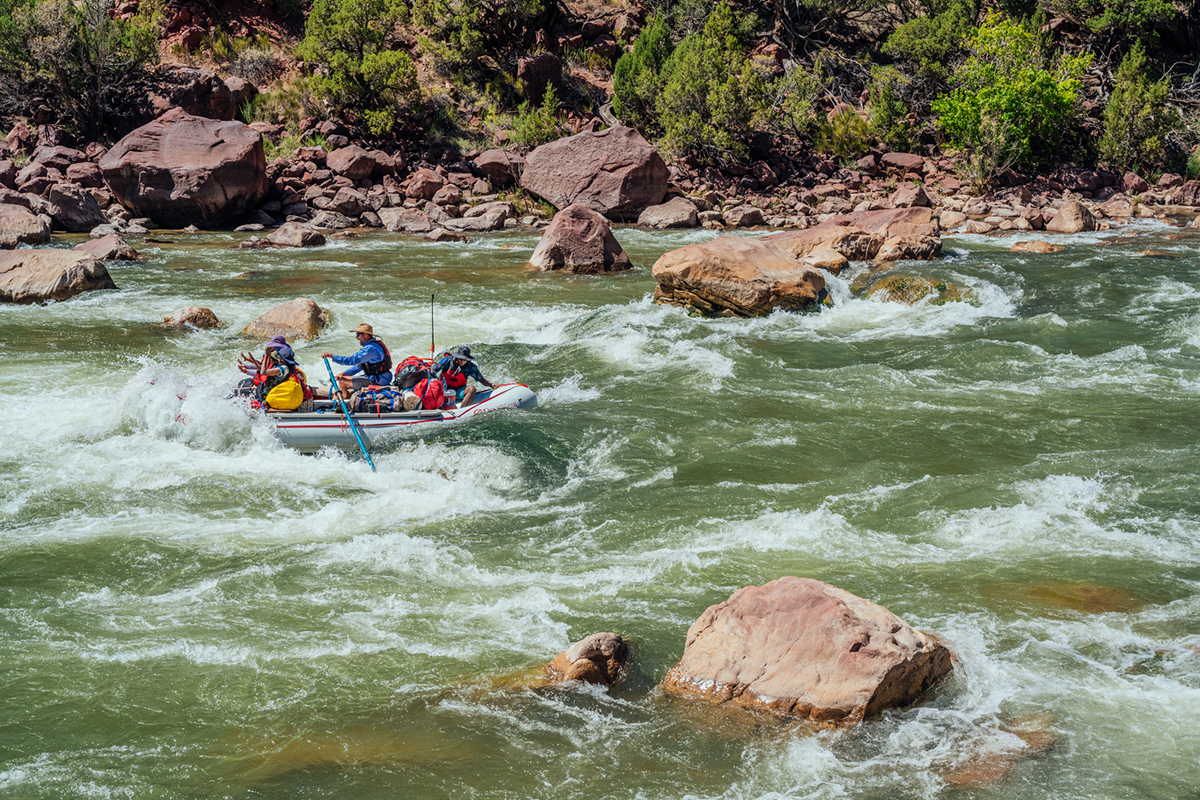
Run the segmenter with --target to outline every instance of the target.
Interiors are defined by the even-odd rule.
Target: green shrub
[[[848,106],[844,106],[818,127],[814,147],[820,152],[834,156],[843,161],[862,157],[869,149],[870,126],[856,111]]]
[[[666,20],[663,16],[654,16],[640,33],[631,52],[624,53],[617,62],[614,71],[614,91],[613,110],[617,117],[643,130],[660,130],[655,107],[662,88],[662,68],[674,50]]]
[[[526,31],[538,26],[538,22],[548,17],[557,6],[552,0],[412,0],[412,22],[429,34],[421,38],[422,49],[453,65],[475,66],[480,56],[510,51],[515,43],[524,40]]]
[[[977,11],[974,3],[969,0],[954,0],[947,9],[933,16],[915,18],[901,25],[889,36],[883,47],[883,51],[894,58],[913,65],[918,72],[940,78],[946,74],[947,66],[960,51],[963,39],[973,26]]]
[[[408,14],[402,0],[315,0],[306,24],[306,34],[298,49],[302,57],[322,65],[322,69],[312,77],[309,86],[318,99],[327,101],[336,108],[348,108],[362,111],[370,129],[377,134],[387,133],[392,129],[400,113],[407,110],[421,98],[415,64],[407,53],[389,48],[394,25]]]
[[[1155,26],[1169,23],[1176,19],[1178,13],[1171,0],[1067,0],[1066,7],[1072,17],[1084,20],[1087,27],[1096,33],[1108,36],[1112,40],[1142,40],[1156,37]]]
[[[1006,167],[1016,165],[1034,167],[1049,160],[1056,152],[1064,133],[1074,122],[1079,79],[1091,57],[1058,56],[1045,50],[1042,41],[1033,31],[993,13],[964,43],[972,54],[952,78],[955,89],[932,104],[940,126],[949,135],[952,146],[966,150],[977,170],[977,182],[984,184]]]
[[[517,114],[512,121],[511,139],[520,146],[531,149],[545,143],[556,140],[565,132],[558,113],[558,99],[553,85],[548,85],[541,106],[532,109],[527,101],[520,105]]]
[[[28,113],[27,102],[34,96],[52,101],[58,110],[60,121],[88,136],[102,132],[110,113],[147,66],[157,62],[162,0],[146,0],[132,20],[126,22],[112,16],[113,0],[45,0],[39,3],[13,2],[0,6],[0,53],[5,73],[0,84],[0,97],[9,112]]]
[[[1169,95],[1169,87],[1166,79],[1151,83],[1146,74],[1146,62],[1144,49],[1139,41],[1123,59],[1117,71],[1115,85],[1104,113],[1104,131],[1098,144],[1101,161],[1114,170],[1139,170],[1161,164],[1166,155],[1165,142],[1166,136],[1179,125],[1179,117],[1166,102]]]
[[[868,88],[868,115],[870,122],[871,135],[878,141],[895,151],[906,152],[912,148],[913,140],[910,127],[906,120],[909,110],[907,106],[901,99],[904,87],[909,82],[895,67],[872,67],[872,78]]]
[[[739,36],[745,31],[735,17],[726,0],[721,0],[708,18],[702,33],[689,35],[677,46],[663,67],[664,84],[657,106],[658,117],[664,130],[663,148],[678,156],[693,155],[703,160],[744,158],[752,124],[766,112],[764,84],[751,65]]]
[[[774,98],[773,107],[777,121],[796,136],[809,136],[818,128],[820,122],[817,111],[816,101],[829,83],[818,62],[810,69],[796,64],[785,70],[785,74],[771,84],[770,91]]]

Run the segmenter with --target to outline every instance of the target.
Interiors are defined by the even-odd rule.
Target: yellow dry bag
[[[303,388],[300,383],[292,379],[288,379],[271,389],[267,394],[264,400],[264,404],[271,408],[281,410],[295,410],[301,405],[304,399]]]

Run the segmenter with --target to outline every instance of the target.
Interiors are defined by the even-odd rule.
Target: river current
[[[169,233],[174,244],[142,245],[148,261],[111,267],[119,289],[43,306],[0,306],[0,798],[646,798],[1186,798],[1200,787],[1200,236],[1152,223],[1102,234],[1044,238],[1067,246],[1051,256],[1008,253],[1013,238],[947,237],[945,259],[896,268],[969,288],[970,302],[908,306],[853,297],[849,276],[830,280],[835,306],[820,313],[712,321],[653,304],[650,266],[661,253],[714,234],[616,229],[636,269],[602,279],[525,272],[536,234],[495,234],[457,245],[374,233],[311,250],[233,250],[238,235]],[[688,628],[709,604],[787,574],[821,579],[881,604],[915,626],[940,632],[957,654],[957,671],[922,703],[844,731],[814,730],[669,700],[653,688],[680,656]],[[431,293],[438,350],[469,343],[488,379],[528,383],[541,406],[403,436],[373,453],[377,473],[356,453],[297,454],[278,445],[267,426],[224,400],[238,352],[262,349],[238,334],[257,315],[293,297],[310,296],[333,314],[319,339],[295,347],[311,378],[325,378],[318,353],[353,351],[352,327],[368,321],[397,355],[429,353]],[[619,689],[526,690],[520,677],[586,635],[611,629],[634,641],[635,670]],[[215,331],[163,331],[156,322],[192,303],[212,308],[224,324]],[[1054,746],[1033,756],[1008,726],[1031,714]],[[979,763],[1012,765],[998,782],[964,779]]]

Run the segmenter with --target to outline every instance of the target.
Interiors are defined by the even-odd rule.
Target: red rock
[[[706,316],[764,316],[776,309],[801,310],[813,307],[825,285],[824,277],[817,268],[803,264],[766,240],[771,237],[756,239],[732,236],[722,236],[712,241],[693,244],[663,254],[653,266],[652,273],[657,283],[655,298],[657,302],[689,307]]]
[[[1046,254],[1058,252],[1064,249],[1062,246],[1039,240],[1033,240],[1029,241],[1022,241],[1014,243],[1010,248],[1010,252],[1023,252],[1041,254]]]
[[[906,183],[897,189],[889,199],[890,204],[895,208],[928,207],[933,205],[921,184]]]
[[[586,206],[574,204],[557,213],[545,231],[529,262],[530,266],[541,271],[559,271],[583,274],[599,274],[630,269],[631,264],[623,249],[612,234],[608,222],[599,214]]]
[[[644,209],[638,218],[637,224],[660,229],[681,228],[692,228],[698,225],[698,211],[695,205],[686,198],[676,195],[665,203]]]
[[[204,307],[188,306],[164,318],[160,325],[164,327],[192,327],[200,329],[211,329],[219,326],[219,321],[214,312]]]
[[[89,254],[57,249],[34,250],[23,249],[0,253],[0,302],[28,304],[52,300],[61,301],[87,291],[117,288],[105,267]]]
[[[97,164],[89,162],[71,164],[67,169],[65,175],[68,182],[76,184],[85,188],[98,188],[104,185],[102,173]]]
[[[1141,194],[1149,190],[1150,187],[1147,181],[1135,173],[1131,172],[1126,172],[1122,180],[1122,186],[1125,192],[1129,194]]]
[[[897,169],[903,171],[909,171],[919,173],[923,172],[925,165],[925,161],[924,157],[914,154],[889,152],[880,157],[880,164],[886,168]]]
[[[1200,181],[1194,180],[1188,180],[1180,185],[1178,189],[1171,195],[1170,203],[1175,205],[1194,206],[1200,205]],[[21,180],[18,176],[18,184]]]
[[[330,170],[353,180],[369,177],[376,170],[376,163],[373,157],[364,149],[355,144],[335,150],[328,154],[326,162]]]
[[[512,185],[519,179],[524,166],[524,160],[522,156],[499,149],[488,149],[475,158],[473,162],[474,169],[488,180],[491,186],[496,189],[505,188]]]
[[[856,723],[888,708],[904,706],[920,699],[930,687],[953,669],[950,651],[931,633],[917,631],[881,606],[819,581],[786,576],[763,586],[741,588],[726,601],[707,609],[689,630],[683,656],[663,681],[662,688],[669,693],[721,703],[729,703],[782,716],[838,723]]]
[[[87,161],[87,156],[83,152],[71,148],[60,146],[39,146],[31,156],[30,161],[43,164],[50,169],[55,169],[61,172],[65,173],[71,165]]]
[[[0,249],[10,250],[21,244],[31,245],[44,244],[51,239],[52,225],[34,213],[27,207],[5,203],[0,206]],[[27,204],[29,199],[25,198]]]
[[[415,171],[404,183],[404,192],[407,197],[427,201],[432,199],[444,184],[441,178],[434,172],[426,168],[422,168]]]
[[[381,208],[378,213],[383,224],[386,229],[393,232],[418,233],[430,232],[435,227],[427,214],[417,209],[393,208]]]
[[[836,250],[852,261],[874,259],[886,240],[910,236],[912,241],[924,242],[920,251],[940,252],[940,241],[937,223],[930,209],[921,207],[859,212],[831,218],[812,228],[769,235],[763,239],[797,258],[802,258],[815,250],[826,249]]]
[[[88,232],[93,228],[109,222],[91,193],[79,185],[67,183],[55,185],[49,188],[47,195],[49,202],[48,210],[55,223],[64,230],[71,232]]]
[[[1158,186],[1164,189],[1175,188],[1182,185],[1185,181],[1181,175],[1174,173],[1164,173],[1160,178],[1158,182]]]
[[[269,189],[261,135],[241,123],[196,117],[176,108],[156,120],[134,131],[115,145],[100,162],[105,181],[122,204],[137,216],[148,217],[167,227],[183,227],[190,224],[208,228],[258,205]]]
[[[636,131],[622,125],[599,132],[585,132],[538,147],[528,154],[520,182],[524,188],[560,209],[576,203],[584,205],[611,219],[635,219],[642,209],[661,202],[667,191],[668,169],[656,150]]]
[[[145,258],[136,251],[116,233],[112,233],[99,238],[90,240],[75,246],[74,250],[90,254],[99,261],[141,261]]]
[[[304,224],[293,222],[287,222],[266,237],[268,242],[276,246],[297,247],[316,247],[326,245],[326,236]]]
[[[538,55],[522,57],[518,60],[515,77],[522,87],[522,94],[526,100],[539,106],[543,100],[547,87],[551,86],[558,87],[562,76],[562,60],[552,53],[542,53]]]

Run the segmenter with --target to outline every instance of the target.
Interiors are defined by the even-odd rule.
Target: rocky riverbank
[[[77,146],[55,125],[15,126],[3,142],[0,164],[0,247],[46,244],[53,232],[82,232],[134,241],[158,227],[232,228],[271,235],[243,243],[252,246],[320,246],[328,233],[355,228],[430,235],[434,240],[519,227],[551,228],[530,264],[536,269],[594,273],[628,268],[628,261],[608,229],[609,222],[629,222],[655,228],[701,227],[712,230],[767,228],[781,230],[755,246],[772,248],[772,254],[735,254],[723,240],[666,254],[655,267],[659,301],[685,305],[702,314],[750,316],[780,308],[809,309],[823,297],[821,270],[835,273],[852,261],[889,262],[938,258],[942,233],[997,234],[1042,231],[1065,234],[1099,230],[1134,219],[1155,218],[1194,225],[1200,201],[1200,182],[1165,173],[1152,186],[1139,175],[1072,169],[1024,180],[1012,173],[1008,188],[977,194],[958,178],[954,159],[878,151],[845,166],[817,156],[791,163],[756,161],[747,169],[697,171],[669,164],[631,127],[602,128],[596,119],[578,133],[522,154],[501,149],[465,153],[443,148],[408,154],[367,148],[349,141],[347,129],[334,121],[311,122],[310,133],[325,143],[300,147],[292,155],[265,162],[263,140],[280,134],[270,126],[249,126],[233,119],[232,104],[202,104],[184,93],[179,102],[108,149],[96,141]],[[21,299],[63,298],[61,287],[45,293],[19,293]],[[99,257],[130,258],[129,251],[113,246]],[[221,120],[193,113],[189,108],[226,117]]]

